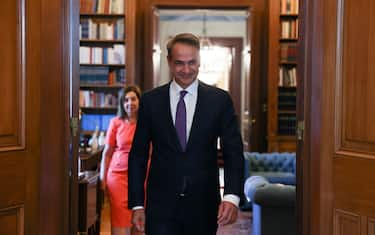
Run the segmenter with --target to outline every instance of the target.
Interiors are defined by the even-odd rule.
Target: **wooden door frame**
[[[65,59],[71,65],[65,69],[65,73],[70,75],[65,77],[65,94],[67,102],[66,109],[65,122],[71,125],[70,120],[74,119],[79,120],[79,94],[80,84],[79,71],[80,67],[79,62],[79,50],[80,46],[79,35],[79,18],[80,0],[69,0],[67,9],[68,23],[66,27],[66,36],[65,40],[69,49]],[[66,143],[69,148],[68,155],[68,172],[69,196],[68,202],[69,208],[69,217],[68,221],[69,225],[69,234],[76,235],[78,228],[78,212],[79,208],[78,201],[78,153],[80,140],[79,133],[72,134],[69,130],[69,141]]]
[[[232,66],[230,73],[230,78],[232,78],[229,82],[229,89],[234,91],[238,91],[238,93],[236,92],[231,94],[234,104],[236,112],[239,116],[241,113],[241,80],[235,79],[236,78],[241,78],[241,72],[242,62],[241,53],[243,49],[243,42],[242,38],[238,37],[209,37],[209,39],[213,45],[216,45],[233,49],[235,50],[234,53],[235,54],[232,60],[233,61]]]
[[[235,56],[233,64],[234,65],[231,70],[231,78],[241,78],[241,73],[243,69],[247,70],[251,67],[247,65],[247,68],[242,68],[244,62],[242,61],[243,43],[242,38],[232,37],[227,38],[221,37],[209,37],[212,43],[221,46],[235,48],[235,54],[240,56]],[[233,79],[230,82],[230,86],[234,91],[238,91],[238,93],[235,92],[231,94],[234,104],[236,112],[240,120],[239,121],[241,129],[243,124],[241,106],[242,102],[241,98],[244,97],[244,106],[247,103],[246,98],[249,95],[245,92],[243,95],[241,91],[246,90],[246,84],[241,81],[243,80]],[[261,151],[262,140],[257,137],[262,136],[266,137],[266,131],[265,133],[266,126],[264,118],[260,117],[262,118],[257,118],[257,126],[251,126],[252,130],[250,132],[247,137],[243,137],[245,142],[247,139],[250,143],[251,149],[253,151]],[[261,104],[258,99],[262,94],[260,89],[254,89],[248,92],[252,98],[251,108],[254,110],[261,110]],[[245,73],[244,79],[246,79],[246,75]],[[263,126],[263,134],[261,131]],[[257,132],[257,136],[253,134]],[[242,85],[245,86],[245,88],[242,88]],[[259,102],[254,102],[255,99]],[[256,84],[257,87],[260,84]],[[262,115],[261,113],[256,115]],[[244,151],[248,151],[246,148]],[[252,117],[247,117],[250,119]]]
[[[70,200],[75,200],[71,192],[77,192],[73,182],[76,176],[72,173],[70,164],[72,160],[70,153],[74,152],[74,148],[71,144],[75,142],[70,132],[70,117],[74,112],[70,106],[73,99],[71,91],[72,74],[79,72],[74,66],[74,63],[78,63],[78,56],[75,57],[72,46],[72,35],[78,31],[78,25],[74,25],[72,20],[75,16],[74,10],[79,2],[78,0],[63,0],[53,1],[41,0],[39,6],[41,13],[30,24],[40,24],[40,38],[38,39],[40,43],[40,67],[34,69],[40,69],[40,111],[41,115],[40,122],[40,153],[39,166],[40,172],[38,176],[39,184],[37,189],[33,188],[28,190],[35,190],[39,189],[39,199],[37,224],[38,228],[38,234],[76,234],[74,220],[75,212],[71,210]],[[26,220],[31,218],[27,218],[28,214],[26,212]]]
[[[309,183],[309,155],[308,148],[310,147],[304,144],[309,142],[310,137],[308,134],[310,131],[309,115],[305,115],[305,108],[310,109],[309,101],[309,97],[304,97],[304,94],[310,94],[305,87],[309,85],[307,81],[307,56],[310,51],[309,43],[311,43],[307,34],[311,21],[309,19],[310,12],[307,11],[307,5],[309,0],[300,0],[299,17],[299,43],[297,62],[300,65],[297,70],[297,121],[305,121],[305,132],[303,136],[303,140],[297,140],[296,157],[297,155],[296,166],[296,212],[297,216],[296,221],[297,226],[296,230],[297,234],[307,235],[309,227],[309,207],[310,193],[308,185]]]
[[[298,71],[298,77],[303,78],[303,81],[299,80],[302,86],[298,95],[299,100],[303,100],[303,104],[298,103],[298,120],[304,120],[304,130],[303,141],[298,141],[297,148],[297,234],[310,235],[318,234],[325,235],[332,234],[332,201],[330,197],[331,180],[332,176],[330,172],[332,160],[322,158],[322,152],[327,150],[320,141],[320,138],[324,133],[322,106],[327,105],[323,103],[323,96],[326,91],[323,77],[324,69],[324,50],[326,50],[324,43],[328,34],[325,32],[333,21],[328,22],[328,18],[332,18],[332,13],[334,9],[323,8],[324,0],[300,0],[300,42],[298,61],[300,68]]]

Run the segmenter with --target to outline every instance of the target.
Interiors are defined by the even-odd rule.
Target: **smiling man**
[[[184,33],[175,36],[167,45],[169,69],[173,77],[172,81],[166,85],[154,89],[144,94],[141,99],[137,127],[129,160],[129,206],[133,211],[133,225],[137,230],[142,232],[146,230],[147,235],[216,235],[217,226],[233,223],[237,217],[239,200],[243,185],[243,147],[232,101],[228,93],[220,89],[204,84],[197,79],[200,63],[199,51],[200,47],[199,39],[192,34]],[[224,195],[222,202],[220,198],[217,159],[217,140],[220,136],[224,161],[225,182]],[[146,175],[150,141],[153,146],[147,186],[147,204],[145,205],[145,195],[144,184]]]

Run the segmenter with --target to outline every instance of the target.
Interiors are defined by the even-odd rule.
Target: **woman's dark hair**
[[[139,87],[135,85],[127,85],[127,86],[119,91],[119,95],[117,117],[118,115],[121,119],[125,119],[127,116],[127,114],[124,108],[124,106],[125,96],[130,92],[134,92],[139,100],[141,96],[141,92]]]

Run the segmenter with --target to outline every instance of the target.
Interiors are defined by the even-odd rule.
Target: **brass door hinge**
[[[262,110],[263,112],[267,112],[267,108],[268,108],[266,103],[262,104]]]
[[[304,137],[303,139],[304,135],[304,121],[302,120],[303,121],[298,121],[297,126],[297,139],[303,141]]]
[[[73,117],[71,118],[70,119],[70,125],[72,136],[75,136],[73,137],[77,136],[78,132],[78,128],[79,124],[78,126],[79,122],[78,117]]]

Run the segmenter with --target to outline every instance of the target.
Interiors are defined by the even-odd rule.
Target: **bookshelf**
[[[119,90],[126,84],[134,83],[135,62],[135,16],[136,0],[80,0],[80,24],[79,28],[80,48],[80,93],[79,97],[81,128],[81,134],[91,134],[96,128],[103,132],[108,128],[109,120],[116,115]]]
[[[298,0],[278,0],[269,2],[269,40],[268,63],[268,132],[267,136],[268,144],[268,152],[276,151],[280,152],[287,151],[293,152],[296,151],[296,140],[295,136],[296,130],[296,106],[297,80],[296,73],[297,65],[298,21],[298,11],[299,5]]]

